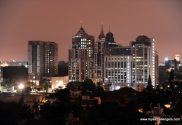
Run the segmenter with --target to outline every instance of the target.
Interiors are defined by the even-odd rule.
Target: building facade
[[[69,81],[82,81],[88,78],[92,79],[93,77],[93,72],[94,54],[94,37],[90,35],[87,34],[83,28],[82,26],[77,33],[72,37],[72,47],[69,51],[69,67],[68,71],[69,77]]]
[[[136,38],[136,41],[132,42],[131,41],[132,55],[132,74],[132,82],[135,83],[142,83],[146,86],[148,82],[149,74],[151,77],[153,87],[154,86],[156,82],[156,75],[155,77],[156,71],[156,62],[155,43],[154,39],[147,37],[148,36],[141,35]]]
[[[135,41],[132,41],[129,46],[125,47],[116,43],[114,39],[114,34],[109,31],[105,36],[102,25],[101,30],[98,39],[94,44],[94,37],[87,34],[81,26],[80,30],[72,37],[72,49],[69,50],[69,81],[82,81],[86,78],[92,79],[95,83],[100,82],[105,84],[109,84],[114,85],[114,90],[117,85],[118,87],[127,86],[125,85],[134,87],[137,84],[142,84],[147,87],[149,75],[154,87],[158,82],[158,57],[155,48],[155,40],[146,36],[142,35],[138,36]]]
[[[29,41],[28,44],[28,66],[29,80],[38,84],[42,80],[43,76],[50,77],[48,76],[53,76],[57,74],[57,69],[58,61],[57,63],[58,53],[58,47],[56,43],[55,42],[37,41]]]
[[[44,76],[48,76],[47,77],[56,75],[58,72],[58,47],[57,43],[53,42],[45,42],[44,45]]]
[[[119,88],[123,86],[130,86],[134,87],[137,84],[142,84],[147,87],[149,75],[151,76],[152,84],[154,87],[155,85],[158,77],[157,76],[158,63],[157,59],[158,59],[156,55],[155,48],[154,40],[145,36],[141,35],[143,36],[138,36],[135,41],[131,42],[131,45],[128,47],[123,47],[118,45],[118,46],[110,48],[109,54],[105,55],[104,58],[104,83],[108,85],[108,83],[112,85],[112,90],[119,87]]]
[[[113,85],[113,87],[119,86],[120,87],[127,86],[131,86],[131,80],[132,76],[131,72],[132,74],[131,65],[131,61],[132,57],[131,56],[123,55],[124,56],[116,55],[112,55],[110,56],[105,56],[104,61],[105,61],[104,66],[104,83],[108,83],[112,85]]]

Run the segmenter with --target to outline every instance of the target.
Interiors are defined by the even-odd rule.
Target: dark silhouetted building
[[[61,60],[58,64],[58,76],[67,76],[68,74],[68,62],[62,61]]]
[[[24,82],[22,83],[26,83],[28,79],[28,69],[26,67],[22,66],[8,66],[6,67],[2,67],[3,81],[4,84],[9,84],[13,85],[14,84],[18,84]]]

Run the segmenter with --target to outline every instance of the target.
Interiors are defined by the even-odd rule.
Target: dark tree
[[[81,89],[81,86],[82,82],[76,81],[74,82],[69,82],[66,87],[67,89],[72,90],[77,90]]]
[[[151,80],[151,76],[149,74],[148,80],[148,84],[146,88],[147,91],[150,92],[153,90],[152,81]]]
[[[95,92],[96,90],[96,86],[91,79],[86,79],[82,84],[82,90],[86,92]]]
[[[169,82],[169,83],[173,81],[174,81],[174,71],[175,70],[171,69],[168,80]]]
[[[48,91],[48,90],[51,86],[50,80],[48,79],[43,79],[41,82],[41,86],[45,91],[46,89],[46,94]]]

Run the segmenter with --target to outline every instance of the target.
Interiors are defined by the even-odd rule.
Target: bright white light
[[[65,86],[63,82],[63,81],[62,82],[61,80],[56,82],[57,84],[55,86],[55,88],[59,88],[60,87],[65,88]]]
[[[20,83],[18,86],[18,87],[20,90],[24,89],[25,85],[24,87],[24,84]]]
[[[115,90],[119,90],[120,88],[120,86],[115,86]]]
[[[166,56],[165,59],[165,61],[168,61],[169,60]]]
[[[155,40],[153,37],[152,41],[154,42]],[[153,44],[154,44],[154,43],[153,42]]]

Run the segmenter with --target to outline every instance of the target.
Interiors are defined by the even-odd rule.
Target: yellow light
[[[55,87],[56,88],[62,87],[63,85],[63,81],[57,81],[57,83]]]
[[[171,104],[164,104],[165,107],[169,109],[171,108]]]
[[[140,109],[139,107],[138,112],[143,113],[143,109],[141,107]]]
[[[47,99],[43,99],[42,102],[42,103],[46,103],[48,100]]]

